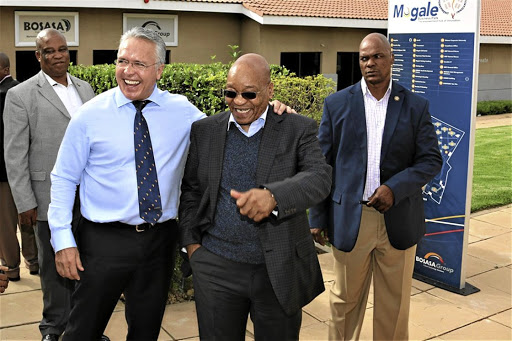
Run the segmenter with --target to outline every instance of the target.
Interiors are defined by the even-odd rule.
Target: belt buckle
[[[139,232],[144,232],[145,230],[144,226],[141,230],[139,227],[139,226],[143,226],[146,224],[137,224],[139,225],[135,225],[135,228],[136,232],[141,233]]]

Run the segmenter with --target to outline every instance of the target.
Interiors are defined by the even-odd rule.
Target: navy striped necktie
[[[158,221],[162,214],[162,207],[155,163],[149,131],[147,123],[142,113],[143,108],[151,101],[147,100],[143,101],[133,101],[136,111],[134,122],[134,135],[135,159],[137,178],[137,183],[139,203],[139,213],[141,218],[148,223],[154,224]]]

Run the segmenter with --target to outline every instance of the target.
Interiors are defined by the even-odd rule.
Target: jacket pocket
[[[42,171],[38,171],[40,172],[30,172],[30,176],[32,181],[45,181],[46,179],[46,172]]]

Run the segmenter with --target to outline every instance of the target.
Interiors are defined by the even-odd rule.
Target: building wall
[[[123,13],[174,14],[178,16],[178,47],[167,47],[171,55],[171,62],[209,63],[214,55],[216,61],[227,62],[231,60],[231,51],[228,45],[238,45],[243,53],[254,52],[264,55],[270,63],[279,64],[282,52],[321,52],[321,61],[320,72],[329,77],[336,79],[337,52],[357,52],[359,44],[363,37],[374,30],[364,29],[262,25],[249,18],[238,14],[156,11],[143,11],[115,9],[73,8],[62,8],[51,11],[79,11],[80,35],[80,46],[71,48],[77,50],[77,63],[88,65],[93,63],[93,50],[116,50],[122,30]],[[479,99],[512,99],[512,45],[482,44],[480,52],[479,76]],[[0,7],[0,51],[7,53],[11,59],[12,74],[16,78],[16,62],[14,57],[16,51],[33,51],[35,47],[14,47],[14,7]],[[18,8],[24,11],[38,11],[42,8]]]
[[[480,55],[478,87],[478,101],[491,100],[512,100],[512,45],[485,44],[481,44],[480,49]]]
[[[209,63],[214,55],[216,61],[227,62],[231,60],[230,49],[228,45],[240,45],[241,18],[239,15],[227,14],[185,12],[154,11],[148,12],[126,11],[118,9],[92,9],[62,8],[51,11],[79,11],[79,46],[70,48],[77,51],[77,63],[88,65],[93,64],[93,50],[117,50],[119,39],[122,33],[123,13],[138,13],[171,14],[178,15],[178,46],[167,48],[171,55],[171,62]],[[14,13],[17,8],[9,7],[0,7],[0,29],[1,33],[0,46],[0,51],[7,53],[11,61],[11,70],[14,78],[16,75],[15,51],[34,51],[35,47],[15,47]],[[28,11],[41,9],[24,7],[18,10]]]

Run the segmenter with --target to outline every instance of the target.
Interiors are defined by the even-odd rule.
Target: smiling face
[[[370,34],[361,42],[359,50],[359,61],[361,72],[368,86],[388,85],[391,77],[391,68],[394,62],[394,58],[390,46],[385,37],[385,36],[377,34]]]
[[[267,63],[260,55],[251,54],[240,57],[231,68],[228,74],[227,80],[226,89],[238,92],[235,98],[230,98],[226,97],[226,102],[230,110],[238,124],[242,125],[243,129],[248,131],[249,125],[260,117],[266,109],[273,94],[273,85],[270,81],[270,71]],[[256,92],[256,98],[252,99],[246,99],[242,97],[241,92]]]
[[[70,61],[70,57],[68,47],[65,39],[63,35],[53,32],[49,32],[44,36],[40,38],[38,48],[36,51],[36,57],[40,63],[41,69],[49,76],[55,80],[65,77]]]
[[[156,44],[146,39],[138,38],[128,38],[120,44],[118,54],[118,59],[123,59],[129,62],[128,66],[124,67],[119,65],[116,66],[116,80],[124,96],[131,100],[145,100],[150,96],[156,83],[160,78],[164,68],[164,64],[158,63],[156,52]],[[136,70],[130,63],[137,62],[147,65],[152,65],[143,70]]]

